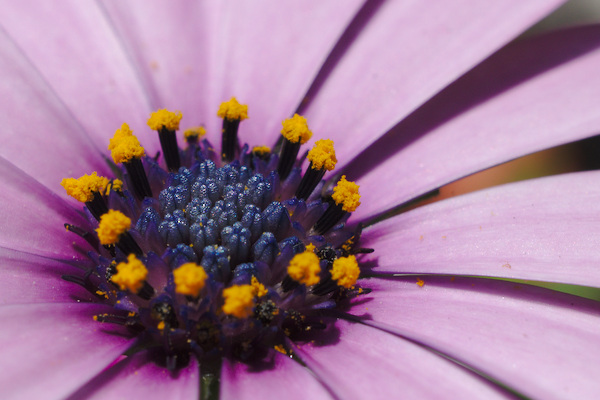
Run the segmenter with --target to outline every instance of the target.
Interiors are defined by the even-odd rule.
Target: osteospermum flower
[[[444,2],[296,2],[124,2],[115,0],[95,3],[4,2],[0,35],[3,144],[0,148],[3,185],[0,284],[1,391],[4,398],[199,398],[275,398],[507,397],[515,393],[536,398],[597,398],[597,361],[600,354],[600,310],[597,302],[540,288],[483,277],[518,278],[600,287],[598,240],[598,172],[580,173],[509,185],[443,201],[391,217],[393,209],[455,179],[527,153],[597,134],[600,126],[599,100],[600,28],[594,26],[559,32],[502,46],[562,1]],[[227,210],[214,206],[229,195],[250,202],[261,225],[250,242],[278,251],[257,253],[241,239],[248,235]],[[205,199],[225,223],[208,247],[197,245],[209,229],[201,211]],[[95,229],[109,209],[117,211],[118,229],[106,229],[112,239],[101,244]],[[332,140],[336,151],[322,147],[301,170],[302,154],[318,140]],[[216,117],[220,104],[234,98],[249,109]],[[101,179],[64,182],[80,199],[67,201],[60,181],[85,175]],[[352,185],[332,188],[342,177],[361,186],[359,200]],[[174,121],[185,129],[197,126],[184,145]],[[168,109],[168,121],[156,124],[150,113]],[[113,160],[106,148],[112,136],[120,158]],[[350,193],[342,201],[328,200],[334,193]],[[299,184],[306,175],[318,188]],[[186,193],[186,184],[205,179]],[[304,117],[310,129],[296,129]],[[121,187],[114,174],[127,178]]]

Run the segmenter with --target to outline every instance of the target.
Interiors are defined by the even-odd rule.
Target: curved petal
[[[52,3],[29,0],[15,2],[2,0],[0,4],[3,11],[1,23],[4,28],[40,72],[50,87],[54,90],[71,112],[71,115],[94,141],[97,147],[106,153],[108,139],[123,122],[128,122],[134,131],[143,127],[147,129],[145,122],[150,108],[128,57],[101,9],[93,2],[84,2],[68,0],[59,7]],[[141,139],[142,143],[157,142]]]
[[[203,123],[213,135],[220,133],[220,121],[216,114],[219,104],[232,96],[249,105],[249,119],[240,126],[240,139],[255,144],[270,144],[280,130],[280,122],[291,114],[300,101],[338,37],[362,4],[362,0],[326,2],[301,0],[281,2],[257,1],[239,1],[234,3],[204,2],[179,2],[167,1],[155,2],[148,8],[145,1],[127,2],[112,0],[103,3],[135,59],[141,75],[153,94],[153,106],[180,109],[183,113],[186,126]]]
[[[81,127],[27,59],[19,50],[5,32],[0,29],[0,95],[2,99],[2,113],[0,113],[0,124],[3,128],[0,156],[5,158],[55,192],[63,191],[59,184],[64,177],[96,171],[100,174],[105,174],[110,170]]]
[[[305,111],[313,131],[334,140],[340,159],[349,160],[390,129],[399,121],[469,69],[564,1],[558,0],[483,2],[474,0],[432,3],[422,1],[384,1],[339,60]],[[347,140],[350,135],[354,140]]]
[[[0,361],[0,381],[3,397],[12,399],[55,398],[64,398],[105,368],[130,346],[130,341],[117,330],[107,325],[101,325],[92,319],[93,315],[110,310],[106,307],[90,304],[78,303],[76,304],[42,304],[12,305],[0,307],[0,342],[2,346]]]
[[[339,320],[335,323],[340,332],[338,343],[319,346],[312,343],[297,347],[296,351],[302,360],[342,399],[359,398],[393,399],[402,393],[402,398],[427,399],[438,399],[447,397],[450,392],[454,398],[469,399],[505,399],[507,394],[483,379],[452,362],[404,339],[358,323]]]
[[[600,385],[596,379],[600,369],[596,361],[600,355],[600,306],[597,302],[541,288],[501,281],[470,278],[424,277],[424,286],[419,286],[414,277],[394,280],[371,279],[361,281],[362,286],[372,288],[373,292],[350,312],[365,318],[362,322],[382,328],[424,344],[492,377],[527,397],[550,399],[579,398],[597,398],[600,393]]]
[[[363,195],[363,206],[356,211],[356,218],[365,218],[420,195],[461,177],[526,154],[600,133],[600,114],[594,104],[600,103],[600,91],[594,89],[600,85],[600,78],[596,72],[600,63],[600,26],[591,26],[552,34],[514,43],[496,54],[452,85],[396,127],[392,132],[355,160],[347,172],[355,178],[359,176]]]
[[[77,268],[50,259],[6,249],[0,247],[0,305],[34,303],[53,303],[75,301],[92,301],[93,299],[89,292],[78,285],[64,280],[60,277],[65,274],[73,274],[79,272]]]
[[[66,232],[64,226],[66,222],[83,227],[88,228],[88,222],[61,198],[8,162],[0,157],[0,174],[3,187],[3,194],[0,203],[0,247],[16,250],[45,257],[62,259],[66,261],[72,261],[82,253],[81,249],[89,250],[89,245],[77,235]]]
[[[274,353],[272,364],[254,368],[238,362],[234,362],[224,359],[221,374],[221,388],[220,399],[225,400],[233,399],[237,400],[252,399],[272,400],[284,398],[292,400],[299,399],[331,399],[331,396],[308,370],[295,361],[278,353]]]
[[[70,397],[69,400],[86,399],[142,399],[146,400],[181,399],[199,399],[200,380],[197,360],[192,359],[188,366],[172,374],[166,368],[154,364],[148,356],[146,352],[142,351],[124,359],[104,371]]]
[[[600,242],[600,228],[596,222],[600,211],[600,172],[596,171],[543,178],[506,185],[435,203],[400,215],[366,229],[360,245],[374,246],[377,266],[374,270],[401,273],[422,273],[476,275],[547,281],[600,287],[600,252],[597,247]]]

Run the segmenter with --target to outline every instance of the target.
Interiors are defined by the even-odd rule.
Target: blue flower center
[[[324,190],[323,171],[307,172],[303,181],[301,163],[296,160],[297,150],[291,152],[284,142],[280,155],[270,151],[239,148],[236,137],[220,161],[207,139],[191,139],[184,151],[171,144],[163,145],[163,154],[170,153],[171,173],[161,167],[155,159],[145,156],[125,160],[120,170],[128,189],[110,190],[110,184],[99,182],[84,199],[91,225],[99,224],[98,237],[102,246],[84,229],[68,225],[69,230],[87,238],[99,251],[88,253],[94,265],[79,276],[64,276],[68,280],[81,285],[97,296],[99,301],[113,306],[114,312],[95,316],[98,322],[125,325],[138,337],[136,350],[153,352],[158,362],[172,369],[185,364],[191,355],[205,361],[228,357],[244,360],[261,359],[274,349],[290,354],[290,344],[298,337],[324,330],[334,319],[325,317],[323,310],[339,308],[348,299],[366,291],[355,286],[359,271],[355,255],[366,250],[356,247],[360,234],[360,227],[351,230],[346,227],[348,202],[334,200],[335,196],[349,198],[347,180],[335,194]],[[107,229],[109,214],[116,217]],[[175,171],[173,165],[183,165]],[[282,169],[287,177],[281,179]]]

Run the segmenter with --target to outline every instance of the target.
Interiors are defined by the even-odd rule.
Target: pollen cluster
[[[286,342],[317,333],[336,320],[322,312],[364,292],[358,285],[360,253],[366,250],[356,247],[361,231],[346,228],[345,222],[359,204],[358,185],[343,178],[334,185],[325,185],[322,179],[327,171],[333,170],[337,161],[332,140],[319,140],[307,156],[311,166],[303,176],[301,163],[297,158],[300,146],[312,137],[306,118],[297,114],[282,123],[283,145],[279,148],[241,146],[238,136],[241,121],[248,117],[248,107],[233,99],[222,104],[217,114],[223,119],[222,151],[217,153],[203,127],[189,128],[185,133],[187,147],[181,149],[176,141],[182,114],[160,109],[149,117],[148,128],[158,131],[162,150],[159,158],[147,157],[139,141],[125,122],[117,129],[108,147],[116,164],[117,177],[100,177],[95,172],[77,179],[65,179],[62,183],[68,194],[85,204],[93,231],[67,224],[67,231],[83,236],[94,247],[90,255],[94,267],[64,278],[86,288],[102,303],[113,306],[115,312],[96,315],[98,323],[116,323],[128,327],[164,366],[173,370],[193,356],[201,361],[210,357],[228,357],[246,360],[264,357],[277,348],[289,353]],[[334,186],[333,191],[319,189]]]

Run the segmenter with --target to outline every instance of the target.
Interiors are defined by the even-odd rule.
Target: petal
[[[145,1],[123,3],[117,0],[103,3],[131,53],[147,86],[151,88],[156,106],[179,109],[183,112],[185,125],[204,124],[212,135],[219,133],[221,122],[216,114],[219,104],[232,96],[249,105],[249,119],[240,126],[240,139],[255,144],[270,144],[280,130],[280,122],[289,116],[298,105],[324,60],[343,30],[363,3],[359,0],[328,2],[302,0],[279,2],[253,0],[222,4],[215,2],[155,2],[148,8]]]
[[[208,115],[215,116],[218,105],[210,105],[210,88],[215,77],[211,75],[210,64],[213,50],[210,46],[210,39],[218,32],[221,6],[215,2],[201,2],[158,0],[152,2],[151,6],[144,0],[124,2],[116,0],[106,0],[99,2],[132,61],[138,79],[140,79],[147,94],[152,111],[161,108],[183,111],[182,129],[206,123]]]
[[[255,144],[271,144],[281,129],[281,121],[291,116],[292,111],[297,108],[327,56],[364,1],[360,0],[328,1],[310,0],[279,2],[253,0],[240,3],[228,3],[226,41],[220,48],[222,71],[228,71],[219,81],[225,83],[216,93],[220,101],[227,100],[233,94],[250,103],[250,119],[244,122],[245,139]]]
[[[0,155],[55,192],[61,192],[60,181],[64,177],[96,171],[100,174],[105,174],[110,170],[81,127],[27,59],[4,32],[0,29],[0,95],[2,99],[2,112],[0,116],[0,124],[3,128]]]
[[[356,211],[356,218],[366,218],[461,177],[526,154],[600,133],[600,114],[593,105],[600,102],[600,91],[594,89],[600,85],[600,78],[596,72],[600,61],[600,26],[592,26],[552,34],[515,43],[496,54],[455,83],[396,127],[392,133],[357,158],[347,172],[361,183],[364,205]]]
[[[558,282],[600,287],[600,253],[598,249],[600,233],[596,218],[600,213],[600,172],[594,171],[544,178],[506,185],[446,200],[410,211],[366,229],[360,245],[376,248],[376,271],[388,271],[398,273],[423,273],[477,275]]]
[[[65,274],[73,274],[79,272],[75,267],[50,259],[6,249],[0,249],[0,305],[34,303],[53,303],[75,301],[93,301],[92,295],[80,286],[62,279],[61,276]]]
[[[0,174],[3,186],[3,195],[0,201],[0,219],[3,227],[0,231],[0,247],[16,250],[45,257],[56,258],[70,261],[89,250],[87,243],[76,235],[65,231],[64,223],[68,222],[85,228],[89,228],[87,221],[61,198],[5,160],[0,157]]]
[[[224,359],[221,375],[221,392],[219,397],[223,400],[234,399],[238,400],[251,399],[273,400],[282,398],[291,399],[331,399],[331,396],[307,369],[295,361],[276,352],[273,357],[272,364],[253,367],[245,364]]]
[[[470,278],[424,277],[424,287],[419,287],[414,277],[391,280],[371,279],[361,281],[361,286],[373,288],[373,292],[350,312],[364,318],[364,323],[380,327],[433,348],[495,379],[527,397],[550,399],[577,398],[597,398],[600,393],[600,385],[597,380],[599,369],[596,361],[600,355],[600,306],[597,302],[541,288],[501,281]]]
[[[141,128],[147,129],[145,122],[150,106],[130,61],[101,8],[92,3],[69,0],[58,7],[54,4],[32,0],[17,1],[1,1],[3,13],[2,25],[69,110],[71,115],[94,141],[97,147],[105,153],[109,138],[123,122],[128,122],[134,131]],[[142,143],[159,141],[145,140],[141,137]]]
[[[5,321],[0,326],[0,342],[2,346],[0,361],[0,384],[4,397],[12,399],[55,398],[64,398],[105,368],[130,346],[130,341],[115,329],[107,325],[101,325],[92,319],[93,315],[110,310],[109,308],[91,304],[80,303],[76,304],[42,304],[12,305],[0,307],[0,320]]]
[[[68,400],[85,399],[142,399],[146,400],[179,399],[199,399],[200,380],[197,360],[192,359],[187,367],[183,368],[172,374],[166,368],[154,364],[146,352],[143,351],[132,356],[128,357],[104,371],[90,382],[78,390],[74,395],[70,396]]]
[[[506,394],[465,368],[427,350],[420,346],[377,329],[353,322],[338,320],[335,326],[339,333],[338,342],[322,345],[311,343],[297,347],[298,356],[335,392],[337,397],[345,399],[354,398],[366,398],[389,399],[396,398],[400,392],[403,398],[434,399],[445,398],[450,392],[454,398],[468,399],[481,399],[506,398]]]
[[[308,106],[305,112],[314,131],[331,139],[336,143],[336,152],[341,160],[349,160],[448,84],[563,2],[558,0],[483,2],[475,0],[460,0],[432,5],[428,2],[416,1],[406,2],[390,1],[382,3],[341,57]],[[350,134],[354,140],[346,140]]]

